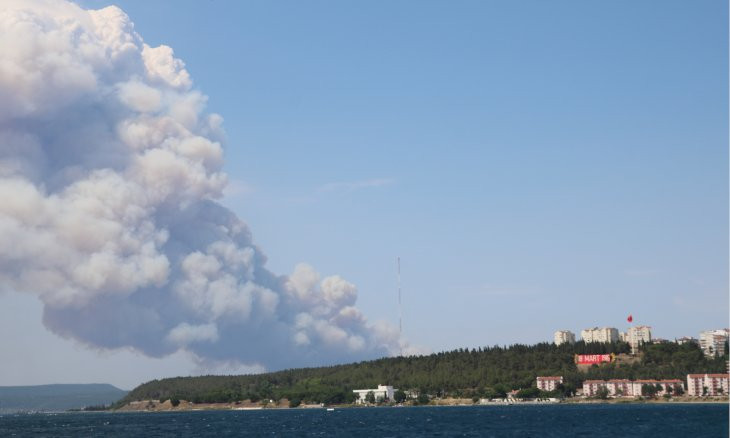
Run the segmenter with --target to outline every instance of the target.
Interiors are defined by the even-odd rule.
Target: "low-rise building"
[[[558,388],[559,385],[563,383],[563,376],[538,376],[536,380],[537,382],[537,388],[543,391],[552,391]]]
[[[612,397],[621,396],[628,396],[633,395],[631,383],[628,379],[614,379],[609,381],[599,380],[588,380],[583,383],[583,394],[588,397],[595,396],[601,388],[605,388],[608,392],[607,395]]]
[[[614,397],[627,396],[634,396],[632,382],[627,379],[613,379],[607,381],[607,388],[609,391],[609,395]]]
[[[575,338],[575,334],[568,330],[559,330],[554,333],[554,344],[559,345],[566,343],[575,344],[576,340]]]
[[[374,396],[374,401],[392,401],[394,398],[394,394],[396,390],[391,386],[382,385],[378,385],[377,389],[357,389],[352,391],[356,394],[356,403],[361,404],[366,403],[366,398],[368,393],[372,392]]]
[[[637,380],[632,382],[632,394],[635,396],[641,396],[648,395],[645,391],[645,386],[652,386],[656,389],[655,394],[657,396],[662,396],[668,392],[668,387],[672,388],[669,392],[676,395],[678,392],[677,388],[681,387],[683,393],[684,389],[681,380],[677,379],[663,380],[652,380]]]
[[[644,385],[652,385],[656,390],[654,395],[661,396],[668,392],[675,394],[678,393],[677,387],[682,387],[682,381],[678,379],[658,380],[641,380],[631,381],[627,379],[613,379],[608,381],[600,380],[588,380],[583,382],[583,395],[587,397],[596,396],[601,388],[605,388],[609,397],[636,397],[644,395]],[[668,390],[669,386],[672,389]]]
[[[699,340],[702,349],[707,356],[721,356],[725,354],[725,344],[728,340],[730,333],[730,329],[720,329],[716,330],[709,330],[701,332]]]
[[[600,389],[606,387],[606,381],[602,380],[587,380],[583,382],[582,390],[584,397],[589,397],[596,396],[599,390]]]
[[[709,396],[728,395],[728,389],[729,374],[687,374],[687,394],[691,396]]]
[[[612,327],[604,327],[602,328],[596,327],[592,328],[581,330],[581,336],[582,340],[586,343],[595,342],[606,343],[617,342],[619,339],[619,333],[617,329]]]

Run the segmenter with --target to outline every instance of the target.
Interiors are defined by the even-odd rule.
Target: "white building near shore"
[[[729,374],[687,374],[687,393],[691,396],[727,396],[729,392]]]
[[[357,404],[362,404],[366,403],[366,398],[368,393],[372,392],[376,401],[394,401],[394,394],[396,390],[392,386],[382,385],[378,385],[377,389],[357,389],[352,391],[356,394],[356,400],[355,400]]]
[[[598,392],[601,388],[606,388],[608,397],[637,397],[642,395],[644,385],[650,385],[658,388],[655,396],[661,396],[667,393],[667,388],[671,387],[671,393],[676,395],[678,387],[684,389],[682,385],[682,381],[678,379],[660,380],[637,380],[633,381],[626,379],[614,379],[606,381],[600,380],[587,380],[583,382],[583,395],[587,397],[596,396]]]
[[[537,388],[547,392],[555,390],[559,385],[563,383],[563,376],[539,376],[536,378]]]

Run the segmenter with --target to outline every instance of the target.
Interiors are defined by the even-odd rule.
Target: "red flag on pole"
[[[630,324],[633,320],[633,318],[631,314],[630,314],[627,319],[627,320]]]

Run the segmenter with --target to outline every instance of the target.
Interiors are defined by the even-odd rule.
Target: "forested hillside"
[[[586,379],[630,378],[678,378],[684,380],[688,373],[711,372],[726,372],[726,357],[707,359],[697,345],[692,344],[678,345],[673,343],[653,344],[644,347],[641,360],[631,365],[614,365],[593,366],[587,372],[580,372],[574,363],[574,354],[626,353],[630,349],[626,343],[604,344],[579,342],[574,345],[537,344],[533,346],[519,345],[473,349],[462,349],[423,356],[397,357],[330,367],[295,369],[255,375],[227,376],[179,377],[148,382],[134,389],[119,404],[134,400],[157,399],[181,399],[196,402],[231,402],[239,400],[285,399],[321,403],[342,403],[352,401],[352,389],[375,387],[379,384],[388,384],[404,390],[414,390],[435,395],[496,397],[509,390],[534,386],[535,376],[563,375],[566,393],[578,387]]]

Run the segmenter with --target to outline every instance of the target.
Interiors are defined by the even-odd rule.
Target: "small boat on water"
[[[336,409],[332,408],[328,408],[325,410],[329,411],[333,411]]]

